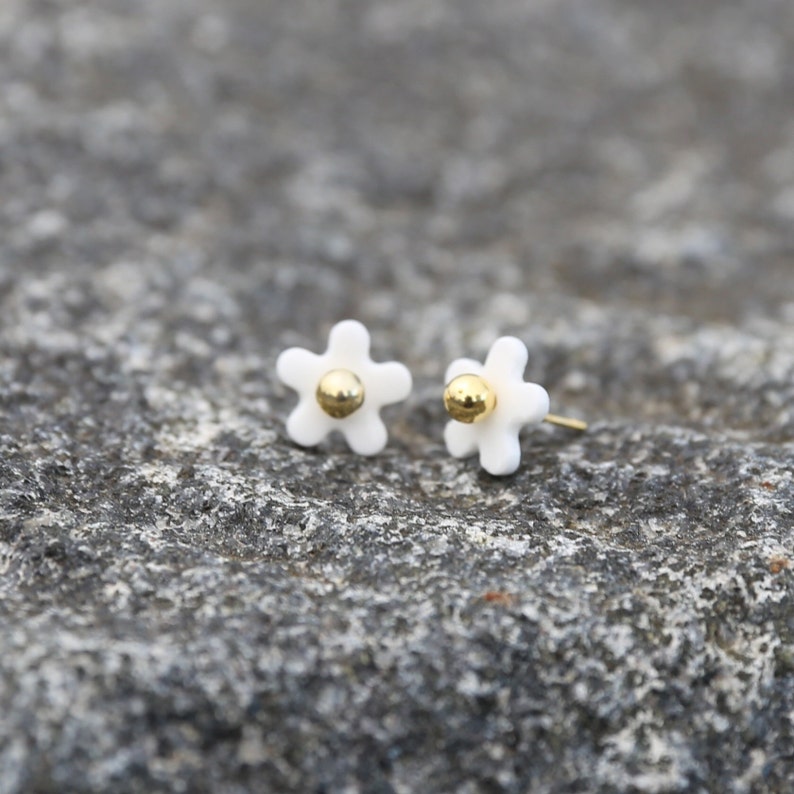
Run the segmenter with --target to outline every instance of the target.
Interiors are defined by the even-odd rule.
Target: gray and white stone
[[[41,792],[667,792],[782,793],[794,787],[794,126],[794,5],[776,0],[686,2],[409,0],[179,1],[6,0],[0,8],[0,784],[2,794]],[[354,457],[340,441],[309,452],[290,444],[282,424],[295,398],[274,377],[275,356],[291,344],[321,350],[331,324],[348,316],[372,329],[375,358],[407,362],[416,384],[409,403],[386,410],[392,443],[376,460]],[[503,332],[524,338],[531,354],[527,377],[548,387],[553,410],[592,421],[584,436],[544,426],[523,436],[524,465],[514,477],[497,479],[444,454],[441,394],[444,366],[458,355],[479,356]]]

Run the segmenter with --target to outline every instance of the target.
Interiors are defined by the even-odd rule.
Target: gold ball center
[[[444,404],[447,411],[453,420],[469,424],[481,421],[491,415],[496,407],[496,395],[486,381],[481,376],[470,374],[464,374],[455,378],[446,386],[444,394]]]
[[[324,375],[317,387],[316,398],[323,411],[333,418],[340,419],[348,417],[362,406],[365,397],[363,385],[360,380],[353,372],[343,369],[335,369]]]

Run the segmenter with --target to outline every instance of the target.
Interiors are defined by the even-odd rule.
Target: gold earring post
[[[558,426],[579,431],[584,431],[588,429],[588,424],[582,420],[551,414],[547,414],[543,421]]]
[[[468,424],[479,422],[490,416],[497,407],[497,398],[490,386],[481,376],[472,374],[464,374],[454,378],[446,387],[443,398],[445,407],[452,420]],[[578,431],[586,431],[589,425],[581,420],[549,413],[545,417],[543,421],[562,427]]]

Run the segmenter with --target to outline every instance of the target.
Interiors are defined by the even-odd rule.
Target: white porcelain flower
[[[464,458],[479,452],[481,466],[492,475],[507,475],[517,471],[521,458],[519,433],[523,425],[542,422],[549,410],[549,397],[547,391],[538,384],[524,382],[523,375],[528,359],[528,351],[523,342],[515,337],[501,337],[492,345],[484,364],[472,359],[459,359],[452,362],[446,372],[445,404],[450,415],[454,417],[446,426],[444,436],[448,451],[453,457]]]
[[[288,418],[287,431],[291,439],[302,446],[316,446],[333,431],[340,431],[353,451],[362,455],[378,454],[387,444],[388,432],[378,413],[383,406],[405,400],[410,393],[412,385],[411,374],[403,364],[395,362],[375,363],[370,358],[370,335],[364,325],[354,320],[345,320],[331,328],[327,351],[320,356],[302,348],[291,348],[282,352],[277,361],[277,374],[283,383],[299,393],[299,402]]]

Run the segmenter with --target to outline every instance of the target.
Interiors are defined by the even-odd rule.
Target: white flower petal
[[[302,399],[289,416],[286,427],[290,438],[298,444],[306,447],[317,446],[335,427],[336,421],[324,413],[317,402],[313,397]]]
[[[388,440],[388,434],[385,425],[379,416],[376,410],[366,410],[362,408],[351,416],[339,422],[338,428],[343,434],[350,448],[358,454],[368,456],[380,453],[384,448]]]
[[[363,324],[355,320],[346,320],[336,324],[330,331],[327,355],[329,363],[329,369],[345,368],[354,372],[364,363],[369,360],[370,342],[370,334]]]
[[[497,383],[515,379],[523,381],[523,376],[528,360],[528,352],[524,343],[516,337],[506,336],[496,340],[490,349],[484,365],[485,376],[487,380],[492,380]]]
[[[465,358],[459,358],[451,363],[448,367],[445,376],[445,385],[449,384],[453,379],[461,375],[470,374],[481,375],[483,371],[483,365],[479,362],[473,359]]]
[[[512,425],[519,429],[524,425],[542,422],[549,410],[549,396],[547,392],[542,386],[532,383],[512,383],[501,388],[498,397],[499,418],[501,423]]]
[[[378,410],[382,406],[403,401],[409,396],[412,388],[412,378],[409,369],[399,362],[371,363],[359,373],[364,385],[365,395],[365,402],[376,406]]]
[[[466,458],[476,453],[478,449],[478,430],[475,426],[462,423],[453,420],[447,423],[444,432],[444,437],[448,452],[452,456],[456,458]]]
[[[283,351],[279,356],[276,363],[276,371],[279,378],[284,384],[302,394],[316,390],[318,382],[324,373],[323,368],[322,357],[302,348],[295,347]]]
[[[520,445],[517,431],[501,428],[497,425],[493,425],[485,432],[481,434],[479,445],[481,466],[493,476],[502,476],[512,474],[518,469],[521,459]]]

